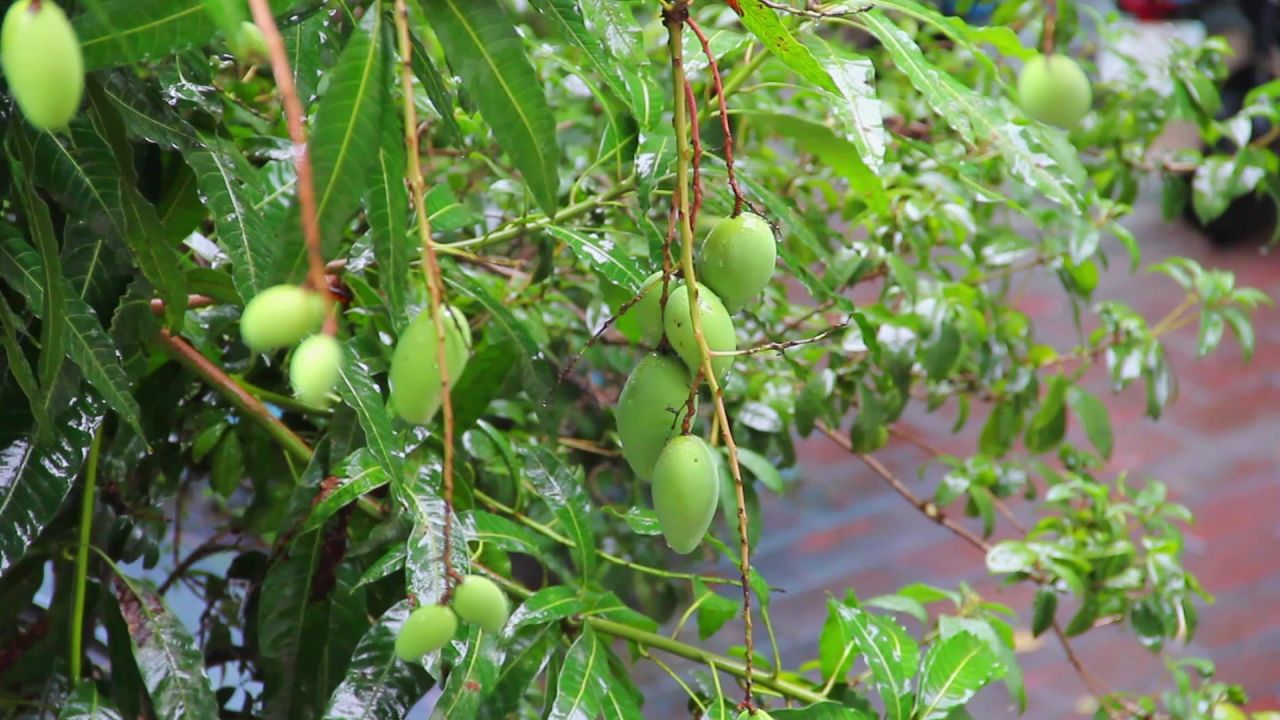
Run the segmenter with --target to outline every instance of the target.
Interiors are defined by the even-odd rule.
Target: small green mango
[[[690,300],[686,284],[681,284],[668,299],[664,321],[667,338],[692,374],[696,375],[701,366],[702,359],[700,349],[694,335],[690,311]],[[711,351],[730,352],[737,349],[736,333],[732,319],[717,295],[699,283],[698,288],[698,301],[701,329]],[[724,372],[732,363],[733,356],[712,357],[712,365],[717,377],[723,376]]]
[[[73,28],[62,9],[52,0],[44,0],[33,8],[31,0],[20,0],[9,7],[0,30],[0,60],[10,91],[26,119],[35,127],[44,130],[60,130],[66,128],[78,109],[84,90],[84,65],[81,47]]]
[[[642,343],[654,347],[661,341],[663,330],[661,301],[662,283],[662,272],[658,271],[646,278],[642,286],[644,295],[619,318],[619,322],[635,328]],[[669,292],[676,286],[676,279],[671,279],[668,286]]]
[[[1074,60],[1066,56],[1054,54],[1049,56],[1039,55],[1028,60],[1019,74],[1017,85],[1019,104],[1032,117],[1043,122],[1065,129],[1073,129],[1088,113],[1092,104],[1092,89],[1088,77]]]
[[[620,394],[616,414],[617,428],[623,455],[635,474],[644,480],[651,477],[654,466],[668,441],[679,434],[691,385],[690,375],[682,363],[673,358],[654,353],[648,355],[633,369]]]
[[[498,585],[486,577],[475,575],[468,575],[454,588],[453,607],[459,618],[476,625],[486,632],[493,634],[500,633],[510,614],[510,609],[507,597]]]
[[[441,649],[453,638],[457,631],[457,618],[453,610],[444,605],[426,605],[413,610],[403,624],[395,640],[395,654],[404,662],[415,662],[427,654]]]
[[[240,327],[243,341],[251,349],[258,352],[265,352],[294,344],[319,330],[324,320],[327,309],[327,301],[323,295],[294,285],[283,284],[271,287],[259,293],[250,300],[241,316]]]
[[[677,553],[688,554],[698,547],[713,520],[719,499],[719,482],[713,450],[698,436],[680,436],[669,442],[656,463],[653,474],[653,503],[658,522],[668,545]]]
[[[417,316],[401,336],[392,355],[389,371],[391,405],[399,416],[410,423],[426,424],[434,417],[442,402],[441,376],[437,348],[436,328],[428,311]],[[457,309],[445,306],[442,311],[444,318],[445,353],[451,385],[456,385],[466,365],[471,342],[470,329],[464,316]]]
[[[267,62],[269,58],[269,49],[264,35],[257,25],[249,21],[243,21],[228,39],[228,44],[237,58],[243,62],[258,64]]]
[[[343,347],[334,337],[318,334],[307,338],[294,350],[290,363],[289,373],[292,386],[296,397],[310,405],[322,407],[327,404],[331,392],[339,379],[343,357]]]
[[[699,254],[698,278],[717,294],[729,313],[735,313],[755,301],[771,280],[774,274],[777,256],[776,242],[771,228],[765,219],[751,212],[744,212],[736,217],[726,218],[717,223],[705,240]]]

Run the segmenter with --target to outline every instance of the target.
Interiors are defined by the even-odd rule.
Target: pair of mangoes
[[[624,457],[637,476],[651,480],[655,513],[669,547],[681,554],[692,552],[700,543],[715,514],[719,496],[718,463],[713,451],[702,438],[681,435],[684,415],[697,407],[686,407],[693,390],[692,378],[701,367],[701,352],[692,329],[690,292],[684,283],[670,289],[664,315],[661,305],[663,274],[657,273],[647,279],[640,299],[632,309],[643,340],[655,346],[665,334],[681,361],[656,352],[645,357],[630,374],[620,396],[616,417]],[[736,350],[736,333],[730,316],[759,295],[771,279],[777,255],[770,225],[758,215],[746,213],[717,222],[700,249],[697,300],[701,329],[711,351],[726,352]],[[712,371],[721,376],[731,362],[731,356],[712,357]]]
[[[321,407],[325,405],[340,376],[344,349],[333,336],[318,333],[328,312],[328,302],[324,295],[298,286],[284,284],[271,287],[252,298],[242,314],[240,325],[242,339],[249,348],[258,352],[267,352],[298,343],[293,352],[289,368],[290,381],[296,396],[306,404]]]
[[[404,622],[396,638],[395,651],[398,657],[405,662],[415,662],[427,654],[443,648],[456,634],[459,619],[479,626],[483,631],[493,634],[499,633],[509,617],[510,609],[506,595],[494,582],[483,576],[468,575],[455,587],[452,605],[424,605],[414,610]]]
[[[73,28],[62,9],[52,0],[18,0],[7,10],[0,32],[0,61],[12,95],[24,115],[33,126],[42,130],[60,130],[66,128],[78,109],[84,91],[84,65],[81,47]]]

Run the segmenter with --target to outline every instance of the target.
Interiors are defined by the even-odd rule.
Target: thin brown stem
[[[736,177],[734,158],[734,143],[722,78],[717,60],[710,46],[709,39],[691,15],[687,20],[687,24],[698,39],[708,62],[718,106],[724,140],[724,157],[727,173],[727,179],[734,197],[733,217],[741,214],[744,197]]]
[[[1046,55],[1050,55],[1054,52],[1055,46],[1055,39],[1058,16],[1058,5],[1057,0],[1045,0],[1045,12],[1044,25],[1042,37],[1042,52]]]
[[[442,481],[445,512],[442,534],[443,563],[446,577],[444,596],[439,600],[443,604],[448,603],[455,583],[461,578],[452,564],[453,467],[454,463],[454,416],[451,392],[451,370],[447,362],[443,280],[431,235],[430,219],[425,200],[425,179],[421,171],[417,116],[413,98],[413,72],[411,62],[412,47],[410,39],[408,9],[405,0],[395,0],[395,19],[401,63],[404,135],[408,162],[407,170],[423,259],[423,268],[429,293],[429,310],[432,314],[437,339],[436,348],[441,381],[444,438]],[[451,314],[449,320],[456,321]]]
[[[682,29],[688,18],[688,3],[681,1],[664,12],[673,77],[675,106],[673,118],[677,148],[676,218],[682,242],[681,265],[689,298],[690,322],[701,356],[701,367],[707,379],[729,453],[729,467],[734,480],[737,505],[740,552],[740,571],[743,585],[744,659],[745,671],[743,679],[745,697],[740,706],[753,711],[754,646],[750,580],[751,575],[749,538],[744,485],[734,440],[720,385],[714,371],[711,351],[701,327],[695,266],[693,258],[694,238],[689,209],[691,149],[688,125],[691,119],[687,102],[687,82],[683,62]]]
[[[808,338],[784,341],[771,342],[748,348],[733,351],[713,352],[716,357],[752,355],[771,351],[781,353],[789,349],[819,342],[829,337],[833,334],[849,326],[853,321],[853,316],[849,316],[845,321],[831,326],[815,335]]]
[[[700,126],[696,119],[698,114],[697,109],[696,98],[691,84],[685,84],[685,92],[689,115],[695,120],[690,123],[692,152],[691,157],[692,181],[692,200],[689,211],[690,216],[689,220],[691,225],[696,226],[697,218],[701,208],[703,199],[703,192],[701,168],[701,157],[703,153],[700,132]]]
[[[161,330],[155,337],[163,349],[185,366],[194,372],[230,401],[235,406],[260,425],[294,457],[304,462],[309,461],[312,453],[308,445],[283,423],[272,415],[263,403],[238,384],[219,367],[182,338],[172,335],[166,330]]]
[[[308,255],[308,285],[318,292],[326,292],[325,269],[312,171],[304,119],[304,110],[295,85],[288,61],[286,46],[273,17],[268,0],[248,0],[254,21],[262,32],[268,48],[271,67],[282,100],[296,168],[302,228]]]

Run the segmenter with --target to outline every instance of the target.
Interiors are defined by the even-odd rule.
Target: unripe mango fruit
[[[653,503],[659,526],[669,546],[677,553],[688,554],[698,547],[714,517],[719,497],[719,480],[713,450],[698,436],[680,436],[670,441],[659,457],[653,472]]]
[[[84,67],[81,46],[63,10],[51,0],[44,0],[33,10],[31,0],[20,0],[9,7],[0,30],[0,60],[10,91],[27,120],[35,127],[44,130],[58,130],[66,128],[78,109],[84,89]]]
[[[243,21],[236,29],[233,35],[228,38],[228,43],[236,57],[243,62],[258,63],[265,63],[269,57],[269,49],[264,35],[257,25],[249,21]]]
[[[409,423],[427,424],[437,412],[442,401],[442,388],[437,341],[437,331],[429,310],[417,316],[401,336],[392,355],[389,371],[391,405],[397,414]],[[456,309],[447,306],[442,309],[444,322],[445,353],[451,387],[456,384],[466,365],[471,341],[470,329],[464,316]]]
[[[692,374],[696,375],[702,364],[701,352],[695,337],[691,319],[689,293],[685,284],[681,284],[668,298],[664,321],[667,338]],[[710,350],[717,352],[729,352],[737,349],[735,328],[729,313],[716,294],[698,283],[698,303],[701,329]],[[717,377],[722,376],[733,360],[732,356],[717,357],[712,356],[712,365]]]
[[[765,219],[751,212],[746,212],[734,217],[726,218],[717,223],[705,240],[699,254],[698,278],[718,295],[728,312],[735,313],[757,299],[773,277],[777,256],[776,243],[771,228]]]
[[[655,347],[661,340],[663,333],[663,327],[661,301],[663,272],[658,271],[646,278],[642,286],[642,297],[620,318],[636,328],[642,343]],[[673,277],[668,283],[668,291],[673,290],[677,283]]]
[[[295,344],[320,329],[327,310],[327,302],[323,295],[298,286],[285,284],[271,287],[259,293],[250,300],[241,316],[240,327],[243,341],[253,351],[264,352]]]
[[[1017,87],[1020,105],[1032,118],[1069,130],[1077,125],[1090,110],[1092,103],[1092,91],[1090,81],[1078,64],[1069,57],[1054,54],[1049,56],[1039,55],[1028,60],[1020,72]]]
[[[643,358],[630,374],[619,397],[616,415],[617,427],[623,455],[637,477],[650,479],[655,464],[667,443],[680,432],[691,384],[691,377],[682,361],[654,353]]]
[[[457,618],[453,610],[444,605],[426,605],[413,610],[403,624],[396,638],[394,647],[397,657],[406,662],[415,662],[427,654],[441,649],[453,638],[457,630]]]
[[[486,577],[475,575],[468,575],[454,589],[453,606],[456,613],[463,621],[475,624],[486,632],[493,634],[499,633],[509,617],[510,609],[507,597],[498,585]]]
[[[333,337],[321,334],[316,334],[302,341],[294,351],[290,362],[289,375],[295,396],[307,404],[321,407],[327,404],[329,394],[333,389],[339,379],[343,358],[343,350],[341,344]]]

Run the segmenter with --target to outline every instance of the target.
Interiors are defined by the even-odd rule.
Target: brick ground
[[[1256,709],[1280,709],[1280,525],[1280,347],[1280,312],[1268,308],[1256,316],[1258,350],[1253,363],[1245,364],[1229,338],[1220,352],[1203,360],[1195,356],[1195,328],[1186,328],[1166,343],[1180,381],[1181,395],[1159,423],[1145,419],[1142,388],[1111,396],[1101,373],[1090,374],[1091,389],[1107,397],[1118,436],[1110,470],[1166,481],[1173,498],[1194,510],[1199,522],[1188,531],[1186,561],[1218,601],[1202,613],[1200,631],[1191,647],[1174,651],[1214,659],[1221,678],[1245,685]],[[1019,610],[1018,628],[1027,628],[1030,595],[1026,588],[1003,588],[985,574],[981,557],[967,545],[927,521],[856,461],[817,435],[801,444],[801,479],[788,497],[769,500],[765,511],[766,539],[757,549],[756,564],[770,582],[786,591],[775,600],[783,658],[790,666],[814,656],[812,644],[822,624],[826,596],[852,586],[862,598],[887,593],[916,580],[949,587],[964,582]],[[1144,264],[1175,254],[1235,272],[1240,285],[1251,285],[1280,298],[1280,260],[1261,255],[1256,246],[1216,250],[1188,228],[1163,224],[1154,208],[1143,206],[1129,224],[1144,247]],[[1088,706],[1088,695],[1053,639],[1029,642],[1021,659],[1034,718],[1079,718]],[[1168,684],[1163,664],[1119,628],[1101,628],[1076,642],[1086,663],[1116,689],[1150,692]],[[1104,278],[1096,297],[1128,301],[1154,321],[1182,300],[1180,288],[1160,275],[1129,276],[1126,268],[1116,268]],[[1076,342],[1068,308],[1049,278],[1032,281],[1019,306],[1035,317],[1039,339],[1063,348]],[[966,452],[975,446],[972,433],[951,437],[945,409],[934,416],[911,412],[906,423],[946,451]],[[877,456],[924,496],[932,490],[934,474],[917,479],[924,454],[898,441]],[[684,697],[669,679],[638,667],[648,688],[647,717],[677,717]],[[1006,692],[998,686],[983,693],[975,718],[1013,717]]]

